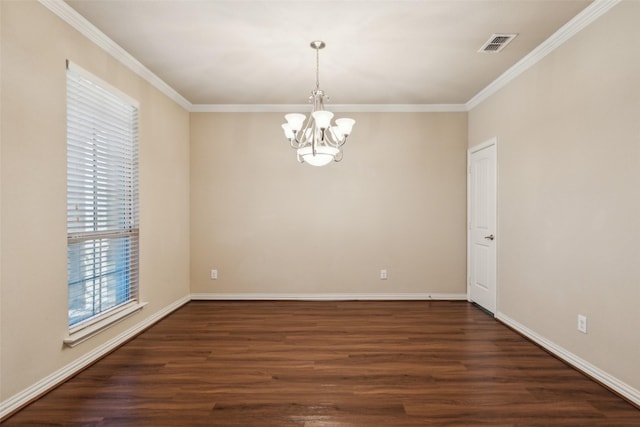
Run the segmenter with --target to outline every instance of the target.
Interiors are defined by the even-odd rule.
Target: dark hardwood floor
[[[370,301],[332,302],[274,301],[231,302],[210,301],[189,303],[113,353],[5,421],[5,425],[120,426],[275,426],[335,427],[356,426],[376,427],[445,425],[454,426],[640,426],[640,410],[568,366],[466,302],[420,301]]]

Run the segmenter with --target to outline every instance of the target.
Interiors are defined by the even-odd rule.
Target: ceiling
[[[65,0],[70,6],[192,104],[304,104],[315,85],[316,57],[308,43],[318,39],[325,41],[327,47],[320,51],[320,87],[329,95],[331,104],[464,104],[535,48],[590,4],[592,0],[352,0],[292,0],[288,1],[262,0]],[[495,33],[518,33],[517,37],[499,53],[478,53],[479,48]]]

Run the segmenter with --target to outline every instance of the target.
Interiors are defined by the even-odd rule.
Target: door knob
[[[492,233],[491,235],[483,237],[486,239],[493,241],[495,237]]]

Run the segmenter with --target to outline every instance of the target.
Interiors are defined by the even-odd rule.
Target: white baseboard
[[[572,366],[596,380],[640,407],[640,391],[584,360],[560,346],[543,337],[535,332],[504,314],[500,312],[496,314],[496,318],[561,359]]]
[[[468,295],[464,294],[412,293],[360,293],[352,294],[346,293],[324,294],[310,294],[244,293],[230,294],[224,293],[194,293],[190,295],[192,300],[295,300],[318,301],[337,301],[360,300],[466,300]]]
[[[190,296],[185,296],[147,318],[138,324],[107,342],[87,353],[74,361],[51,374],[19,393],[0,403],[0,420],[29,402],[39,397],[71,377],[113,350],[158,321],[165,317],[178,308],[190,301]]]

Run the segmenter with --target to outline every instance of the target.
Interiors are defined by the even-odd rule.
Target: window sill
[[[147,303],[145,302],[139,303],[135,301],[120,308],[109,315],[109,316],[87,325],[75,331],[70,332],[69,336],[63,340],[64,344],[69,347],[73,347],[89,339],[142,309]]]

